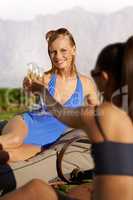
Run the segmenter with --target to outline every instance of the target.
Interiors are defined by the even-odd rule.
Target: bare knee
[[[45,183],[45,182],[39,179],[34,179],[32,180],[28,183],[30,186],[35,188],[36,189],[43,187],[48,184]]]
[[[45,198],[43,199],[48,200],[49,200],[53,199],[51,200],[56,200],[58,199],[56,194],[53,188],[43,181],[39,179],[34,179],[28,183],[28,187],[30,187],[30,189],[34,190],[34,191],[37,196],[38,200]]]
[[[12,149],[20,147],[23,143],[24,139],[21,135],[20,136],[18,132],[18,134],[12,131],[13,132],[9,132],[9,134],[3,135],[0,137],[0,142],[3,148],[3,149],[8,150],[8,149]]]
[[[28,129],[24,121],[21,116],[16,116],[10,120],[9,121],[4,128],[2,132],[2,136],[0,136],[0,143],[2,144],[3,148],[14,148],[18,147],[22,145],[25,137],[26,137],[28,133]]]
[[[16,134],[9,133],[13,135],[10,136],[12,137],[9,142],[11,142],[11,144],[12,144],[14,148],[16,148],[22,145],[23,143],[23,138],[20,136]]]

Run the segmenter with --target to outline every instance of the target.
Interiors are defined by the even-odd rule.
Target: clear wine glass
[[[27,76],[31,81],[38,80],[41,82],[43,82],[43,79],[44,69],[38,66],[36,63],[32,62],[27,64],[28,68],[28,71]],[[39,112],[37,113],[43,114],[41,113],[45,112],[45,106],[42,96],[38,94],[34,95],[36,96],[35,98],[35,102],[32,106],[32,110],[36,110],[36,111],[38,110]],[[37,99],[37,97],[39,96],[39,102],[37,102],[38,97]]]

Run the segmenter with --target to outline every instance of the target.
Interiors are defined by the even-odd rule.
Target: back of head
[[[96,70],[100,71],[104,71],[111,75],[116,82],[115,90],[121,87],[122,77],[121,75],[122,71],[122,60],[123,56],[124,44],[122,43],[115,43],[107,46],[102,50],[97,59],[96,66]]]
[[[123,109],[126,109],[125,112],[126,110],[133,121],[133,88],[132,90],[133,84],[133,36],[132,36],[125,42],[121,43],[117,43],[106,46],[101,52],[98,57],[96,65],[96,70],[100,71],[104,71],[108,73],[115,81],[115,84],[114,91],[111,92],[115,92],[115,90],[119,89],[120,93],[121,101],[121,106],[123,106]],[[123,99],[123,96],[128,94],[128,98]],[[129,92],[126,94],[122,92],[124,92]],[[125,101],[127,102],[122,102]],[[127,87],[127,91],[126,89]]]
[[[123,58],[123,69],[122,73],[123,77],[123,85],[127,86],[128,92],[128,112],[130,116],[132,119],[133,121],[133,36],[131,36],[127,41],[125,44],[125,48]]]

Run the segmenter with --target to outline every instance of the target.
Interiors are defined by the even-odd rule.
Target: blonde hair
[[[52,43],[58,38],[62,35],[63,36],[67,36],[69,38],[71,46],[74,47],[76,47],[76,45],[73,37],[71,33],[65,28],[60,28],[56,30],[52,30],[46,33],[46,39],[48,43],[48,53],[50,57],[50,52],[49,50]],[[75,56],[73,56],[72,63],[71,74],[77,74],[77,71],[75,63]],[[47,70],[46,74],[50,73],[54,73],[58,71],[57,70],[53,64],[52,67],[48,72]]]

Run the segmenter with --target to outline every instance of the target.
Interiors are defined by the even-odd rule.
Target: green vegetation
[[[0,120],[7,120],[13,117],[16,113],[10,112],[3,112],[1,113],[0,114]]]
[[[10,88],[0,88],[0,120],[3,120],[8,119],[12,117],[17,113],[20,113],[24,111],[28,108],[29,102],[29,100],[32,98],[30,97],[24,93],[22,89],[18,88],[8,89]]]

